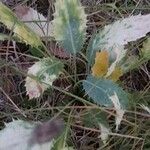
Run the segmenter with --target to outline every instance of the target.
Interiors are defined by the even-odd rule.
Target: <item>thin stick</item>
[[[4,92],[3,93],[7,98],[13,105],[19,113],[20,113],[25,117],[27,117],[18,107],[13,101],[1,87],[0,86],[0,91]]]
[[[110,132],[109,135],[122,137],[125,138],[135,139],[144,141],[144,139],[142,138],[137,137],[130,135],[126,135],[115,133]],[[84,129],[85,130],[89,130],[94,132],[101,133],[101,131],[97,129],[90,128],[81,126],[79,125],[75,125],[71,124],[72,126]]]

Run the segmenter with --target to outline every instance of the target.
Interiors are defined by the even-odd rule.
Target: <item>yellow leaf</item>
[[[92,68],[92,75],[96,77],[100,77],[105,75],[107,73],[109,65],[109,55],[107,51],[100,51],[102,52],[97,52],[96,54],[95,63],[93,67]]]
[[[115,69],[109,77],[109,79],[110,79],[116,82],[116,81],[120,79],[118,78],[123,75],[123,73],[121,69],[122,68],[116,67]]]

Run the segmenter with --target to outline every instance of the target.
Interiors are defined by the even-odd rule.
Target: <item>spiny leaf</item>
[[[25,83],[27,94],[27,96],[28,94],[30,99],[39,97],[47,88],[51,86],[53,82],[58,76],[61,72],[63,67],[63,64],[59,61],[49,58],[45,58],[40,61],[35,63],[34,65],[29,68],[28,73],[29,76],[26,79],[26,83]],[[32,76],[34,77],[31,77]]]
[[[109,64],[109,55],[107,51],[100,51],[102,52],[97,52],[96,54],[95,63],[93,67],[92,68],[92,75],[96,77],[100,77],[105,75],[107,73]]]
[[[80,0],[57,0],[55,4],[55,7],[56,11],[55,11],[53,24],[54,26],[54,36],[55,38],[63,47],[65,49],[70,53],[75,54],[81,50],[85,40],[86,30],[86,21],[87,23],[86,16],[84,10],[79,1]]]
[[[56,138],[56,134],[58,136],[62,130],[63,129],[62,124],[60,121],[55,119],[56,120],[51,120],[42,124],[33,122],[32,123],[20,120],[14,121],[10,123],[6,124],[5,123],[6,127],[2,130],[0,132],[0,150],[42,150],[51,150],[54,144],[54,138]],[[52,134],[56,133],[55,134],[55,135]]]
[[[5,25],[6,25],[8,29],[13,30],[13,32],[16,34],[14,35],[20,39],[20,41],[26,42],[24,43],[31,45],[33,47],[43,47],[43,45],[40,39],[37,35],[38,34],[36,34],[23,23],[20,21],[19,20],[12,11],[3,4],[0,1],[0,22],[1,22]]]
[[[40,37],[47,36],[52,36],[52,29],[53,31],[52,23],[46,18],[41,14],[35,10],[33,8],[19,5],[20,6],[15,7],[15,12],[18,17],[33,31],[39,35]]]
[[[133,16],[120,20],[117,21],[109,25],[105,26],[103,30],[100,31],[92,37],[88,47],[87,53],[88,61],[89,59],[89,64],[90,66],[93,62],[93,59],[95,56],[96,51],[99,51],[104,49],[108,50],[113,53],[113,52],[116,47],[118,48],[125,45],[129,42],[134,41],[140,38],[145,36],[149,31],[150,33],[150,14],[146,15],[141,15]]]
[[[128,107],[128,94],[120,87],[115,83],[110,80],[104,79],[98,79],[93,77],[89,75],[86,80],[83,81],[83,87],[85,91],[92,100],[96,103],[100,105],[103,105],[107,107],[112,107],[113,105],[113,104],[109,97],[115,94],[113,93],[116,92],[120,101],[122,107],[124,108]]]
[[[8,124],[6,124],[6,128],[4,128],[4,129],[0,131],[0,149],[3,150],[8,150],[10,149],[15,150],[24,149],[22,150],[27,150],[28,145],[28,141],[31,136],[31,134],[35,126],[35,124],[31,124],[20,120],[16,121],[14,121]]]

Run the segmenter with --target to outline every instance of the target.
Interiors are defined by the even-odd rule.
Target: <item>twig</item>
[[[17,111],[21,113],[24,117],[27,117],[18,107],[7,94],[0,86],[0,91],[4,92],[3,93],[7,98],[13,105],[16,109]]]

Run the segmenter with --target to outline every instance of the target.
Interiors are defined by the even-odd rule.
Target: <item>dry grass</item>
[[[85,120],[86,115],[92,110],[97,110],[101,112],[96,105],[92,106],[86,104],[80,101],[80,97],[84,95],[80,83],[76,84],[74,83],[73,76],[74,65],[78,66],[77,74],[76,75],[79,80],[84,79],[86,75],[86,62],[81,56],[77,56],[77,64],[72,64],[70,59],[62,59],[65,63],[66,73],[59,78],[53,85],[60,88],[58,89],[48,90],[41,98],[34,100],[28,100],[25,90],[24,81],[27,70],[27,68],[33,64],[35,60],[29,52],[29,47],[22,44],[15,44],[9,41],[0,42],[0,121],[0,128],[4,127],[4,122],[10,122],[12,118],[17,119],[40,121],[48,120],[52,117],[57,116],[62,116],[70,127],[67,137],[68,144],[79,150],[150,150],[150,115],[141,109],[137,103],[142,102],[150,106],[150,63],[143,64],[139,70],[134,70],[128,73],[121,78],[124,88],[132,92],[133,95],[131,101],[134,104],[130,110],[126,112],[124,119],[121,124],[119,132],[115,134],[114,119],[114,110],[107,110],[109,122],[113,132],[105,146],[98,137],[100,135],[100,131],[97,125],[92,124],[93,120],[89,120],[88,124]],[[96,29],[110,23],[116,19],[141,13],[143,14],[150,13],[150,2],[146,0],[82,0],[82,2],[88,15],[88,37],[90,37],[92,32],[96,32]],[[54,11],[54,0],[31,0],[33,1],[26,0],[22,1],[16,0],[8,0],[7,3],[12,9],[19,4],[27,5],[33,7],[46,16],[48,15],[51,21],[53,18],[52,14]],[[136,55],[141,45],[141,41],[135,43],[131,43],[129,46],[130,51]],[[0,31],[9,33],[6,29],[1,27]],[[22,71],[18,73],[18,69]]]

